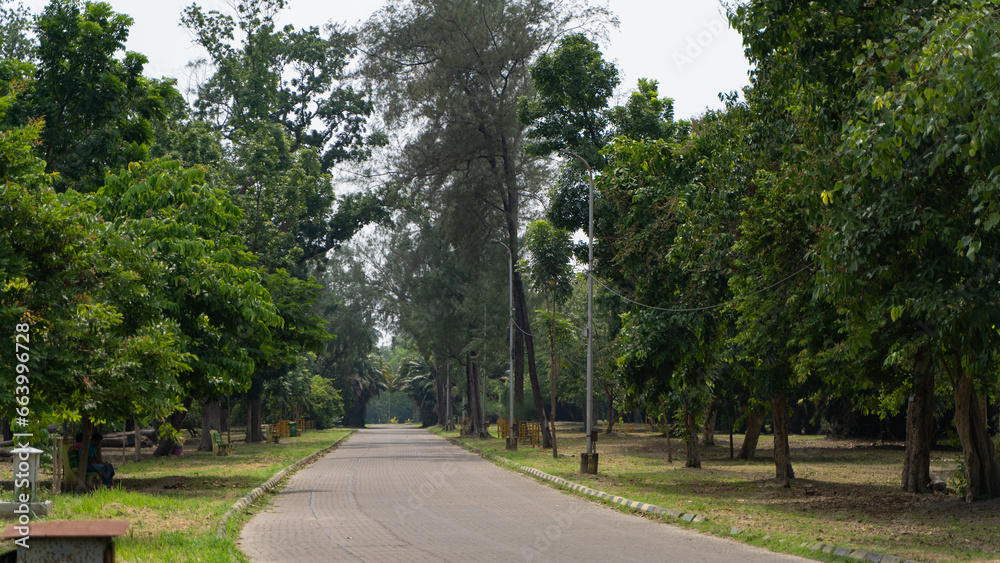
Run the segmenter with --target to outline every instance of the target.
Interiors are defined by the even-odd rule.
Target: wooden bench
[[[505,419],[497,419],[497,427],[498,437],[502,439],[510,438],[510,427],[509,422]]]
[[[217,430],[210,430],[213,447],[213,453],[217,455],[222,455],[229,456],[232,452],[233,443],[222,442],[221,436]]]

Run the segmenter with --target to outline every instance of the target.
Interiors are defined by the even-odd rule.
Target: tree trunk
[[[729,417],[729,449],[730,451],[729,456],[730,460],[734,458],[734,431],[735,411],[735,407],[732,407],[734,412],[731,412]]]
[[[661,396],[661,407],[663,420],[664,430],[663,434],[666,438],[667,446],[667,459],[668,463],[672,464],[672,454],[673,454],[671,441],[670,422],[668,416],[666,395]]]
[[[908,404],[906,424],[906,440],[902,478],[902,487],[904,491],[917,493],[926,491],[930,482],[930,452],[933,435],[933,424],[934,378],[932,357],[930,352],[925,346],[916,353],[915,364],[915,376],[912,396]]]
[[[185,398],[183,405],[184,408],[176,411],[167,417],[165,423],[170,425],[176,432],[180,429],[187,412],[193,402],[193,398],[189,396]],[[169,455],[174,444],[173,440],[168,438],[160,441],[153,454],[154,457],[163,457]]]
[[[263,411],[263,402],[262,397],[263,393],[264,377],[261,375],[253,377],[250,388],[247,394],[247,404],[246,427],[245,443],[262,443],[265,439],[264,433],[261,430],[261,426],[264,422]]]
[[[134,436],[133,438],[134,442],[134,447],[135,461],[137,462],[141,461],[141,430],[138,418],[133,418]],[[123,433],[124,435],[124,428]]]
[[[707,411],[703,428],[702,446],[715,446],[714,434],[717,418],[717,411],[714,407],[715,402],[714,398]]]
[[[511,326],[510,330],[514,331],[513,347],[514,361],[514,399],[515,407],[520,407],[524,402],[524,353],[525,347],[524,343],[525,337],[516,326]],[[518,318],[518,314],[515,310],[514,320],[519,323]],[[516,309],[518,305],[517,297],[515,294],[515,309]]]
[[[9,422],[5,417],[0,420],[0,435],[3,441],[8,441],[13,439],[13,432]]]
[[[444,389],[445,389],[445,421],[444,429],[449,430],[453,429],[453,419],[452,412],[453,402],[452,387],[450,373],[450,362],[446,362],[445,369],[446,377]]]
[[[538,377],[534,346],[524,289],[520,273],[515,270],[514,275],[515,311],[519,328],[525,332],[524,337],[527,365],[534,404],[541,431],[543,448],[551,448],[552,446],[545,408]]]
[[[92,423],[89,414],[83,413],[81,419],[81,429],[82,439],[81,448],[79,452],[79,459],[76,474],[75,492],[79,494],[85,493],[87,489],[86,476],[86,468],[89,461],[88,453],[93,429]]]
[[[558,459],[558,453],[555,424],[556,420],[557,398],[557,374],[559,365],[557,352],[556,339],[556,330],[557,326],[555,318],[555,305],[553,304],[550,312],[552,319],[552,325],[550,331],[550,355],[551,359],[550,368],[551,405],[550,409],[552,450],[553,458]]]
[[[788,421],[787,396],[785,392],[781,392],[772,399],[772,418],[774,426],[774,458],[776,470],[776,479],[781,480],[784,488],[790,488],[790,481],[794,476],[790,459]]]
[[[763,423],[766,417],[765,413],[754,412],[747,407],[748,411],[746,419],[746,423],[747,427],[744,440],[737,458],[746,461],[754,459],[759,438]]]
[[[211,435],[211,430],[215,430],[221,433],[221,410],[219,400],[210,400],[202,404],[201,436],[197,451],[212,451],[213,447],[213,439]]]
[[[604,434],[610,435],[612,433],[615,423],[617,422],[618,414],[614,405],[614,398],[612,394],[608,394],[608,426]]]
[[[963,368],[958,367],[958,376],[955,392],[955,426],[962,444],[967,483],[966,501],[1000,497],[1000,467],[994,447],[988,433],[985,403],[978,395],[973,380]]]
[[[220,405],[220,432],[231,432],[231,397],[227,395],[225,403]],[[256,426],[259,428],[259,424]],[[230,441],[227,437],[227,441]]]
[[[435,400],[435,404],[431,404],[429,400],[425,398],[419,407],[421,420],[421,428],[427,428],[438,423],[438,418]]]
[[[480,400],[480,376],[478,358],[475,352],[468,353],[467,374],[468,413],[471,419],[471,434],[476,436],[482,439],[487,437],[485,429],[482,426],[482,406]]]
[[[440,374],[440,370],[435,366],[431,365],[430,370],[435,382],[436,409],[437,419],[436,423],[444,426],[446,422],[446,414],[445,410],[446,406],[446,401],[444,387]]]
[[[686,405],[684,408],[684,415],[686,430],[685,442],[686,452],[686,467],[693,468],[700,468],[701,464],[698,446],[698,423],[694,411],[693,413]]]

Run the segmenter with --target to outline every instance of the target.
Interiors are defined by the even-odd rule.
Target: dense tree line
[[[30,327],[31,427],[62,421],[81,425],[86,441],[96,424],[135,419],[162,422],[159,454],[166,453],[189,408],[200,405],[205,429],[221,429],[220,399],[234,394],[247,418],[247,441],[259,441],[265,396],[274,416],[316,416],[330,425],[341,421],[343,397],[354,404],[355,359],[367,355],[375,344],[370,328],[336,337],[329,330],[339,314],[336,284],[328,254],[364,225],[383,217],[381,200],[368,193],[337,197],[328,171],[338,162],[364,159],[381,137],[366,130],[372,104],[348,85],[343,70],[352,55],[354,36],[337,28],[276,29],[275,19],[284,1],[251,1],[234,4],[235,14],[206,13],[194,4],[182,19],[211,54],[209,77],[190,108],[171,81],[143,77],[145,56],[122,49],[133,20],[102,3],[55,0],[36,16],[19,7],[3,13],[4,57],[0,62],[1,186],[3,193],[2,331],[12,340],[15,327]],[[15,381],[5,378],[0,396],[5,412],[13,412]],[[286,71],[293,68],[315,79],[287,79]],[[231,40],[236,27],[243,33],[241,42]],[[3,358],[4,370],[12,372],[11,357]]]
[[[997,401],[998,195],[998,6],[993,2],[887,1],[742,2],[728,11],[754,67],[748,88],[722,96],[725,108],[680,121],[656,82],[642,79],[619,106],[611,102],[621,79],[597,45],[615,18],[596,4],[570,0],[391,0],[356,31],[331,25],[300,30],[276,25],[285,0],[242,0],[227,14],[191,6],[181,20],[209,55],[193,104],[186,103],[172,81],[144,78],[142,54],[120,52],[132,21],[102,3],[55,0],[39,16],[4,8],[0,30],[0,175],[3,197],[1,331],[29,324],[33,334],[33,402],[48,419],[92,423],[136,416],[180,425],[191,404],[214,405],[231,393],[240,400],[252,441],[267,408],[289,413],[304,407],[363,426],[367,401],[390,387],[411,396],[425,424],[443,423],[464,407],[471,434],[484,435],[487,414],[505,415],[509,388],[519,416],[545,421],[582,414],[586,271],[592,271],[596,289],[594,372],[611,428],[621,412],[640,408],[683,436],[688,466],[700,467],[698,432],[710,443],[717,415],[746,426],[742,458],[752,458],[765,416],[772,420],[776,477],[787,486],[795,475],[788,445],[793,404],[821,417],[829,410],[906,416],[906,450],[900,486],[915,493],[928,487],[936,400],[947,399],[963,454],[967,500],[1000,496],[1000,468],[988,421]],[[571,234],[587,228],[590,178],[596,182],[594,262]],[[331,171],[350,166],[361,189],[338,194]],[[396,334],[391,350],[379,350],[380,327]],[[202,408],[204,426],[220,425],[218,409]],[[543,425],[545,445],[557,452],[553,426]],[[0,403],[13,406],[13,389],[4,381]]]

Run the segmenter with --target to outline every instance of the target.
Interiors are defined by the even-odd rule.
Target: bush
[[[307,406],[315,418],[317,429],[323,429],[335,426],[341,422],[344,414],[344,404],[339,391],[335,389],[331,381],[319,375],[314,375],[310,381],[310,389],[306,399]]]

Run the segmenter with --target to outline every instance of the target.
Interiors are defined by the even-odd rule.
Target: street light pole
[[[588,257],[588,314],[587,337],[587,367],[586,412],[586,450],[588,472],[597,473],[596,454],[593,441],[593,352],[593,263],[594,259],[593,251],[594,209],[594,183],[592,169],[588,161],[578,154],[566,151],[567,153],[583,162],[588,171],[589,185]]]

